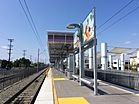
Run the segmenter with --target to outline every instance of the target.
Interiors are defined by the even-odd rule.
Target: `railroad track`
[[[14,74],[16,75],[12,75],[0,78],[0,84],[4,82],[15,78],[19,76],[18,74]]]
[[[13,69],[9,71],[11,71],[11,74],[10,72],[6,70],[7,71],[0,71],[1,72],[0,75],[0,92],[6,88],[11,87],[9,86],[13,85],[13,83],[19,82],[21,80],[29,76],[34,74],[36,71],[36,69],[31,69],[31,71],[28,69],[20,69],[17,71]]]
[[[19,77],[22,76],[20,74],[17,74],[13,75],[7,76],[0,78],[0,93],[1,91],[2,90],[7,87],[18,81],[19,81]],[[21,78],[20,77],[20,79],[21,79]]]
[[[45,76],[45,71],[44,71],[36,77],[29,83],[25,86],[19,91],[8,99],[5,103],[4,101],[4,104],[33,104],[36,98],[39,91],[44,80],[46,75]]]

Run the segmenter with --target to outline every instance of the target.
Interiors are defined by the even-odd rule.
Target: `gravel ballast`
[[[26,78],[14,84],[9,87],[4,89],[4,90],[0,92],[0,104],[2,104],[7,101],[7,100],[13,96],[22,89],[35,78],[43,72],[45,71],[43,70],[41,71]]]

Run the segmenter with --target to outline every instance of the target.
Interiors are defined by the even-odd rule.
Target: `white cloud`
[[[133,36],[137,36],[139,34],[135,33],[130,34]]]
[[[8,49],[8,46],[0,46],[0,48],[7,49]]]
[[[128,41],[124,42],[124,44],[130,44],[131,42],[132,41]]]

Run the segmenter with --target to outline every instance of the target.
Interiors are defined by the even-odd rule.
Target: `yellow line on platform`
[[[65,80],[65,78],[52,78],[55,80]]]
[[[50,70],[52,69],[49,67],[47,68],[46,69],[46,79],[48,76],[49,69]]]
[[[59,104],[57,95],[55,86],[53,77],[52,79],[52,82],[53,90],[54,102],[54,104]]]
[[[59,104],[89,104],[85,98],[83,97],[72,97],[68,98],[58,98]]]
[[[58,98],[56,91],[56,89],[54,81],[61,80],[65,80],[65,78],[53,78],[53,74],[52,77],[52,82],[53,92],[54,100],[54,104],[89,104],[87,100],[83,97],[76,97],[62,98]]]

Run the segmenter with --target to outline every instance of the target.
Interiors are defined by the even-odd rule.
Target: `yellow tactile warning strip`
[[[56,92],[55,84],[54,83],[54,79],[52,77],[52,82],[53,90],[54,102],[54,104],[59,104],[58,99]]]
[[[139,94],[134,94],[137,96],[139,96]]]
[[[65,78],[53,78],[53,80],[65,80]]]
[[[56,91],[54,80],[65,80],[65,78],[53,78],[52,76],[52,80],[53,92],[54,100],[54,104],[89,104],[85,98],[83,97],[76,97],[62,98],[58,98]]]
[[[59,104],[89,104],[85,98],[81,97],[72,97],[68,98],[58,98]]]

